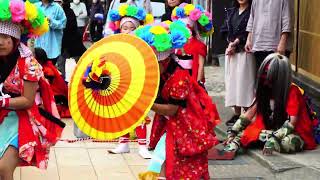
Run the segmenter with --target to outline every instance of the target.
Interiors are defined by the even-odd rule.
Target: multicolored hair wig
[[[147,14],[145,10],[141,7],[138,7],[134,5],[126,4],[121,4],[117,10],[111,10],[109,13],[109,17],[111,21],[108,26],[114,33],[119,33],[121,28],[120,23],[123,18],[129,18],[131,19],[136,21],[137,23],[134,23],[136,27],[136,24],[139,23],[139,25],[143,25],[150,24],[154,22],[154,18],[151,14]]]
[[[49,30],[49,23],[47,18],[42,10],[31,3],[28,0],[25,2],[21,0],[0,0],[0,33],[9,35],[19,40],[21,35],[34,36],[39,36],[45,33]]]
[[[198,34],[203,37],[206,37],[211,35],[214,31],[212,20],[212,14],[204,9],[202,6],[198,5],[194,6],[193,4],[182,3],[172,11],[172,19],[173,21],[178,20],[182,20],[186,22],[189,27],[190,28]]]
[[[185,23],[181,21],[177,21],[173,22],[169,21],[165,21],[157,24],[142,26],[138,28],[135,32],[135,35],[140,38],[144,40],[149,46],[153,48],[156,53],[157,56],[159,61],[165,59],[171,54],[173,49],[178,49],[183,47],[187,42],[191,36],[190,30],[186,27]]]

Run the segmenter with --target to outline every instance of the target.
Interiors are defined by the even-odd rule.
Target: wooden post
[[[296,40],[296,55],[295,59],[296,57],[295,62],[295,72],[298,72],[298,66],[299,50],[299,39],[300,25],[299,27],[300,21],[300,0],[297,0],[297,25]]]

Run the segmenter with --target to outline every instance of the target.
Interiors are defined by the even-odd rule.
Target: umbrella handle
[[[83,82],[82,82],[85,87],[88,88],[95,90],[104,90],[108,89],[109,85],[110,87],[111,81],[111,77],[109,75],[105,75],[107,76],[99,77],[100,81],[96,81],[92,80],[88,75],[88,77],[83,79]],[[87,81],[87,78],[89,78],[89,81]]]
[[[109,85],[110,87],[111,81],[111,77],[109,75],[105,75],[107,76],[100,77],[102,81],[101,84],[101,89],[104,90],[108,89]]]

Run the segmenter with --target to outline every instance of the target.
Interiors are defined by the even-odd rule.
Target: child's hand
[[[232,142],[234,140],[235,136],[231,136],[227,138],[223,143],[224,146],[226,146]]]
[[[269,156],[273,154],[274,149],[270,147],[264,147],[263,150],[263,155]]]

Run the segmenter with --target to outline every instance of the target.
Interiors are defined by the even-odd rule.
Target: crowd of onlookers
[[[251,105],[255,96],[255,84],[256,74],[263,60],[270,54],[275,53],[279,53],[289,58],[291,52],[293,47],[292,41],[293,37],[294,3],[292,0],[281,0],[277,1],[261,0],[234,0],[234,7],[226,9],[225,22],[221,28],[221,32],[226,38],[228,45],[226,52],[225,75],[226,91],[225,103],[227,107],[233,107],[235,114],[227,123],[231,125],[238,119],[241,113],[241,109],[246,111]]]

